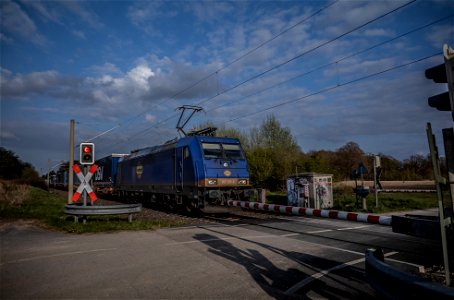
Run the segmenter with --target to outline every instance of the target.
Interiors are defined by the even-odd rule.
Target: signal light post
[[[428,103],[430,107],[433,107],[441,111],[451,111],[453,122],[454,120],[454,50],[446,44],[443,47],[444,64],[441,64],[431,68],[425,70],[425,77],[432,80],[436,83],[447,83],[448,87],[448,91],[428,98]]]
[[[445,266],[446,285],[450,286],[451,280],[448,253],[449,253],[447,237],[450,230],[451,235],[454,227],[450,226],[453,222],[454,209],[451,205],[451,211],[445,218],[445,212],[442,189],[445,185],[449,187],[452,205],[454,205],[453,185],[454,171],[454,152],[451,150],[454,143],[454,136],[452,127],[443,129],[443,134],[445,149],[446,160],[448,169],[448,179],[444,178],[440,172],[440,166],[438,154],[438,149],[435,141],[435,137],[432,133],[431,124],[427,123],[427,134],[437,190],[439,213],[440,229],[442,242],[444,266]],[[441,111],[451,111],[452,118],[454,122],[454,50],[446,44],[443,47],[444,63],[425,70],[425,77],[432,80],[436,83],[447,83],[448,91],[428,98],[429,107],[433,107]]]
[[[80,155],[79,160],[80,164],[84,166],[83,171],[83,176],[79,167],[76,164],[73,168],[77,175],[81,183],[77,191],[72,198],[72,201],[77,201],[82,191],[83,193],[83,205],[86,206],[87,202],[86,200],[87,192],[89,193],[92,202],[97,199],[89,183],[90,180],[97,167],[94,163],[95,161],[95,147],[94,143],[80,143]],[[87,168],[90,164],[90,171],[91,172],[87,173]]]

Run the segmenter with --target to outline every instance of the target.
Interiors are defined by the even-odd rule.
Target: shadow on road
[[[209,246],[209,252],[236,263],[240,265],[246,269],[254,280],[267,294],[274,298],[283,299],[306,299],[305,294],[311,291],[316,293],[320,297],[331,299],[374,299],[374,292],[368,285],[365,277],[364,270],[349,266],[336,271],[336,277],[329,273],[324,277],[329,280],[323,280],[309,277],[313,274],[338,266],[339,262],[307,254],[284,250],[265,244],[244,239],[238,238],[238,239],[253,243],[273,252],[283,256],[298,263],[298,268],[281,269],[256,249],[239,249],[229,242],[210,234],[195,234],[193,238]],[[285,294],[285,292],[303,280],[307,280],[307,284],[293,294]],[[346,279],[339,280],[339,275]]]

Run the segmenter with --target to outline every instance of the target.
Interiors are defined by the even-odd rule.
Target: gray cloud
[[[0,16],[2,19],[2,35],[6,36],[8,39],[12,39],[10,36],[16,37],[16,36],[22,39],[31,41],[33,43],[41,46],[45,46],[48,44],[48,40],[40,33],[36,26],[34,22],[22,8],[17,3],[10,1],[2,1],[0,4]]]

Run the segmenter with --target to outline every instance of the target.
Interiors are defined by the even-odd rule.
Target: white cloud
[[[22,3],[25,5],[30,6],[38,12],[46,22],[49,21],[60,24],[62,24],[60,18],[61,20],[61,15],[57,10],[55,5],[46,5],[46,2],[36,1],[23,1]]]
[[[13,133],[13,132],[5,130],[0,130],[0,138],[3,140],[9,140],[18,141],[19,139],[20,138]]]
[[[61,94],[60,91],[71,89],[77,84],[77,80],[74,80],[68,77],[62,76],[56,71],[52,70],[41,72],[33,72],[25,75],[21,74],[13,75],[11,72],[2,70],[1,90],[1,94],[4,99],[13,98],[24,98],[38,94],[50,94],[55,93],[55,95]]]
[[[88,69],[97,75],[103,76],[114,75],[119,75],[123,73],[121,71],[115,64],[107,62],[102,65],[98,65],[92,66]]]
[[[364,36],[369,37],[393,37],[394,35],[395,34],[391,31],[384,29],[368,29],[363,32]]]
[[[73,29],[72,34],[75,36],[81,39],[86,40],[86,37],[83,31],[78,30],[74,30]]]
[[[42,46],[46,46],[48,43],[47,39],[38,31],[37,27],[33,21],[28,15],[18,4],[10,1],[2,1],[0,5],[0,16],[3,20],[2,21],[2,31],[5,30],[8,34],[12,35],[16,35],[23,39],[28,40],[35,44]],[[8,36],[3,39],[9,40],[12,38]]]
[[[214,21],[218,20],[227,16],[235,10],[239,10],[238,6],[234,7],[228,2],[223,2],[217,1],[208,3],[204,1],[195,1],[187,3],[187,9],[191,11],[198,18],[200,22]],[[237,3],[238,4],[242,3]]]
[[[98,29],[99,29],[105,26],[104,25],[99,19],[98,15],[92,11],[88,8],[85,6],[84,2],[76,1],[59,1],[61,2],[57,2],[65,8],[65,9],[69,11],[79,19],[93,28]]]
[[[133,84],[142,89],[148,91],[149,89],[149,81],[153,76],[154,78],[155,74],[148,66],[149,65],[139,65],[128,72],[127,76],[133,83]]]
[[[160,27],[160,20],[163,20],[176,17],[178,13],[178,9],[173,9],[173,5],[179,5],[179,3],[172,4],[171,2],[167,2],[168,5],[162,5],[165,3],[161,1],[140,1],[135,3],[128,8],[127,16],[131,23],[152,36],[163,36]]]
[[[156,120],[157,119],[156,116],[148,113],[145,115],[145,119],[147,122],[154,123]]]

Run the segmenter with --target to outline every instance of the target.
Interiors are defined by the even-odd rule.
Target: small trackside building
[[[287,199],[288,205],[292,206],[305,207],[317,209],[325,209],[333,207],[333,195],[332,174],[326,174],[307,172],[309,173],[300,173],[293,175],[287,176]]]

